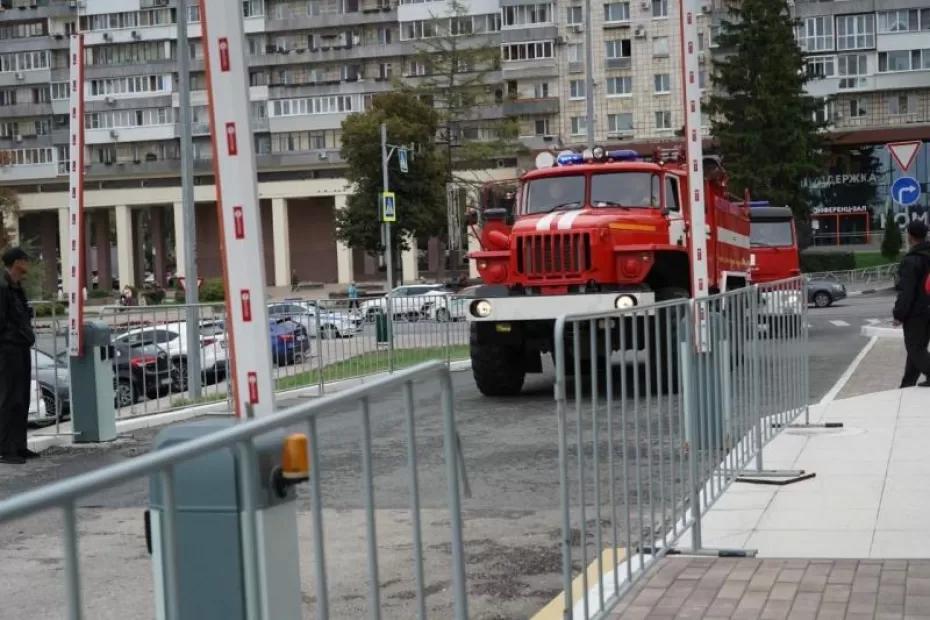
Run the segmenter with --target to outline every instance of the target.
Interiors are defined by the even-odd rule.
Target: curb
[[[861,335],[872,338],[902,338],[902,328],[878,326],[863,326],[861,329]]]
[[[229,415],[225,401],[214,403],[202,404],[179,410],[156,414],[116,420],[117,440],[119,435],[138,430],[158,427],[184,421],[205,415]],[[41,431],[27,438],[28,448],[36,452],[42,452],[54,447],[82,447],[95,448],[107,445],[107,443],[97,443],[75,444],[71,433],[64,433],[57,435],[42,435]],[[390,374],[385,372],[373,375],[340,381],[325,386],[324,394],[337,393]],[[319,386],[311,386],[276,393],[276,398],[313,397],[319,396]],[[449,363],[450,372],[461,372],[471,369],[470,359]]]
[[[870,289],[866,289],[861,291],[853,291],[847,292],[847,296],[850,297],[856,296],[876,294],[877,293],[892,292],[896,289],[892,286],[891,287]]]

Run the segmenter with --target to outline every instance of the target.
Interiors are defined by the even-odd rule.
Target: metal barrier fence
[[[752,464],[763,477],[762,448],[782,428],[807,409],[807,312],[805,280],[797,279],[737,290],[695,301],[683,299],[608,313],[561,317],[555,326],[556,400],[559,435],[564,618],[602,618],[635,581],[689,532],[691,551],[702,554],[701,517],[737,477],[752,476],[745,469]],[[581,559],[581,599],[573,597],[574,559]],[[699,317],[706,317],[706,337],[700,338]],[[588,566],[593,560],[597,567],[589,579]]]
[[[394,298],[392,317],[385,316],[383,298],[363,302],[364,306],[351,301],[292,299],[269,304],[271,341],[277,391],[316,386],[322,394],[327,384],[409,367],[424,361],[438,359],[448,362],[468,357],[468,325],[465,319],[466,301],[451,295]],[[154,414],[192,405],[226,401],[231,397],[227,379],[227,324],[224,304],[201,304],[194,306],[181,305],[103,306],[97,318],[112,327],[114,351],[114,396],[118,417]],[[35,366],[45,365],[34,387],[33,420],[39,423],[56,422],[56,434],[62,418],[69,414],[68,371],[65,335],[66,315],[58,304],[39,302],[32,304],[42,316],[36,319],[38,340],[33,360]],[[194,315],[200,341],[201,389],[197,397],[190,396],[187,374],[189,315]]]
[[[805,274],[810,278],[824,278],[837,280],[845,285],[849,290],[860,290],[880,285],[890,285],[894,284],[898,271],[898,263],[890,263],[885,265],[852,270],[828,271]]]
[[[329,618],[329,586],[323,522],[324,504],[321,483],[326,473],[320,470],[326,443],[320,439],[320,420],[347,406],[357,407],[362,443],[359,451],[363,480],[360,491],[365,507],[370,617],[379,617],[380,585],[378,577],[378,550],[371,428],[373,405],[400,391],[405,415],[412,558],[418,617],[426,618],[423,541],[420,514],[421,501],[418,480],[418,451],[414,430],[418,417],[415,384],[423,381],[440,382],[442,399],[430,409],[442,415],[442,462],[447,480],[447,507],[450,513],[451,575],[454,618],[464,620],[468,617],[463,549],[460,480],[465,471],[458,445],[451,375],[446,365],[434,361],[307,404],[300,404],[269,417],[243,421],[229,428],[0,501],[0,524],[48,510],[60,510],[63,517],[64,580],[66,589],[67,618],[82,618],[83,603],[78,528],[78,501],[91,495],[146,476],[161,490],[164,529],[163,548],[167,618],[177,620],[177,506],[175,501],[176,467],[193,459],[222,450],[234,450],[244,468],[256,460],[256,440],[278,430],[292,431],[299,424],[308,435],[311,460],[310,477],[310,514],[313,542],[314,589],[303,587],[306,601],[315,596],[316,618]],[[247,563],[242,573],[247,609],[259,609],[258,571],[262,568]],[[257,549],[256,506],[244,506],[240,532],[244,549]],[[236,478],[239,497],[255,497],[255,484],[271,484],[248,474],[247,468]]]

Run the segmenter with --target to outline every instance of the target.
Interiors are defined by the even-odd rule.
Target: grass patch
[[[857,269],[879,266],[898,262],[899,258],[893,259],[888,259],[879,252],[855,252],[855,263]]]
[[[173,398],[171,401],[171,407],[188,407],[205,404],[223,401],[227,400],[227,395],[224,393],[213,393],[215,394],[203,395],[200,398],[192,399],[184,397]]]
[[[323,382],[328,382],[389,371],[388,352],[383,350],[353,357],[322,367]],[[394,349],[395,369],[407,368],[430,360],[458,360],[468,358],[470,348],[466,345],[454,345],[450,347],[439,347],[408,349]],[[320,370],[315,369],[286,377],[279,378],[276,382],[276,389],[281,390],[291,389],[319,384]]]

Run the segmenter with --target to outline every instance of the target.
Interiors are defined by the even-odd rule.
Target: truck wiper
[[[567,210],[577,208],[581,208],[581,201],[570,201],[572,202],[561,203],[550,208],[545,212],[549,213],[561,210]]]
[[[598,201],[593,201],[596,207],[603,208],[620,208],[626,210],[631,210],[632,207],[623,204],[619,202],[607,200],[596,200]]]

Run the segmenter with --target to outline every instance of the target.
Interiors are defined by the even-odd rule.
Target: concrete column
[[[19,224],[19,215],[15,213],[10,214],[4,214],[3,219],[3,225],[6,229],[6,231],[9,236],[10,246],[17,246],[21,244]]]
[[[120,205],[115,207],[116,240],[117,248],[117,269],[119,274],[120,288],[122,289],[129,285],[135,286],[137,284],[135,276],[132,210],[128,206]]]
[[[184,238],[185,234],[184,227],[184,220],[183,203],[177,202],[173,204],[173,211],[176,267],[175,272],[176,277],[184,277],[185,273],[186,257],[184,243]]]
[[[93,218],[95,230],[97,266],[99,285],[100,290],[108,291],[112,289],[111,243],[110,239],[109,208],[96,209],[93,214]]]
[[[145,213],[143,210],[133,210],[131,218],[134,236],[132,245],[134,261],[134,281],[136,285],[141,288],[144,284],[145,268]]]
[[[290,286],[291,276],[291,261],[288,208],[288,201],[283,198],[272,198],[272,228],[274,244],[274,276],[275,286],[282,287]]]
[[[65,207],[57,209],[58,217],[58,251],[60,258],[60,276],[62,280],[62,290],[66,295],[68,291],[68,285],[70,274],[70,258],[69,245],[70,241],[69,237],[70,233],[69,220],[69,209]]]
[[[163,287],[166,285],[166,246],[164,219],[165,214],[163,208],[159,207],[153,207],[149,209],[150,219],[150,232],[153,248],[153,273],[157,284]]]
[[[408,239],[407,243],[410,247],[410,249],[403,251],[401,256],[402,280],[405,284],[415,282],[418,278],[417,249],[417,243],[415,239]]]
[[[338,284],[348,284],[355,280],[354,271],[354,254],[352,249],[343,242],[337,239],[336,244]],[[336,211],[344,210],[347,205],[347,195],[343,194],[337,194],[334,198],[334,207]]]
[[[47,211],[40,214],[40,249],[44,272],[43,277],[43,295],[54,297],[57,292],[58,260],[57,235],[57,218],[54,212]]]

